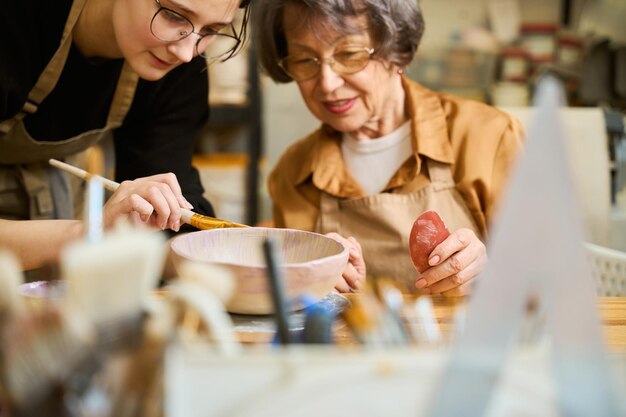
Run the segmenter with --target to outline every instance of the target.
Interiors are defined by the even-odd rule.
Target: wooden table
[[[598,307],[602,321],[605,338],[609,350],[619,352],[626,352],[626,297],[598,297]],[[433,297],[434,314],[439,324],[444,341],[449,340],[455,329],[455,319],[458,308],[465,305],[465,299],[451,299],[440,297]],[[336,342],[340,344],[353,344],[357,342],[347,325],[341,320],[337,320],[334,333]],[[251,332],[239,333],[239,339],[245,343],[266,343],[271,341],[273,334],[267,331],[257,333]],[[360,296],[359,294],[349,294],[347,298],[352,299]],[[412,297],[407,295],[408,302],[412,302]],[[405,317],[404,320],[410,320],[410,317]]]
[[[626,297],[598,297],[598,303],[599,309],[602,319],[605,336],[607,344],[611,350],[626,352]]]

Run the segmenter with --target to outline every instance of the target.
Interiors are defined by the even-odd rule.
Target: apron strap
[[[24,182],[24,188],[28,195],[30,202],[30,219],[45,219],[52,218],[54,211],[54,206],[49,185],[45,177],[45,173],[46,169],[41,165],[30,165],[28,166],[19,166],[18,170]]]
[[[322,192],[320,198],[320,213],[318,217],[316,229],[319,233],[328,233],[328,231],[335,231],[340,232],[340,221],[339,223],[340,214],[339,199],[332,196],[325,192]]]
[[[132,103],[138,81],[138,76],[127,62],[125,61],[121,71],[116,90],[110,108],[109,115],[107,121],[107,127],[114,129],[121,125]]]
[[[436,161],[426,157],[426,162],[428,171],[432,186],[436,192],[438,191],[450,188],[455,186],[454,180],[452,176],[451,166],[448,164]]]
[[[63,32],[59,47],[44,70],[39,77],[35,85],[31,90],[23,107],[13,118],[0,122],[0,132],[5,134],[9,132],[17,122],[21,121],[27,114],[34,114],[37,110],[39,105],[55,87],[59,79],[68,56],[72,41],[72,32],[84,6],[85,0],[75,0],[72,5]]]

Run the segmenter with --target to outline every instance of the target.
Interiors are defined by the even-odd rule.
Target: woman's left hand
[[[471,229],[461,228],[452,233],[432,251],[429,257],[429,267],[417,278],[415,286],[427,294],[441,294],[445,296],[460,296],[468,294],[471,288],[473,281],[484,268],[487,262],[487,254],[485,245]]]
[[[362,253],[362,249],[357,240],[353,237],[345,238],[338,234],[333,232],[326,235],[341,242],[349,249],[349,257],[347,265],[343,272],[341,281],[334,288],[341,293],[346,293],[355,292],[361,288],[362,288],[366,280],[366,268]]]

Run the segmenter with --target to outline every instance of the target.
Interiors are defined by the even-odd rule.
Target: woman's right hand
[[[361,247],[357,240],[353,237],[345,238],[338,234],[333,232],[326,234],[330,237],[343,243],[349,250],[349,254],[348,263],[342,274],[342,278],[335,288],[338,292],[346,293],[355,292],[361,288],[362,288],[366,280],[366,268]]]
[[[192,209],[192,205],[183,197],[181,188],[174,173],[167,173],[152,176],[139,178],[135,180],[122,182],[119,187],[107,201],[104,206],[103,220],[105,228],[112,226],[120,218],[129,217],[133,223],[142,223],[162,230],[168,228],[178,232],[181,225],[181,208]]]

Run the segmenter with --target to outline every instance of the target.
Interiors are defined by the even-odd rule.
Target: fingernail
[[[415,285],[418,288],[423,288],[427,285],[427,281],[424,279],[418,279]]]
[[[359,258],[359,252],[355,249],[350,249],[350,256],[352,256],[354,258]]]
[[[172,230],[176,231],[177,232],[179,231],[180,227],[180,221],[176,221],[173,225]]]
[[[440,261],[440,257],[437,255],[436,255],[429,259],[428,264],[431,266],[437,265]]]
[[[141,221],[145,223],[146,222],[149,220],[150,216],[149,214],[140,214],[140,217]]]
[[[194,208],[192,204],[190,203],[189,202],[189,201],[185,199],[186,205],[187,203],[187,207],[188,209],[192,209]]]

